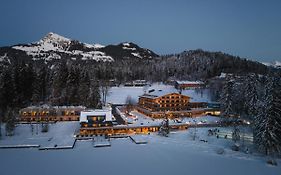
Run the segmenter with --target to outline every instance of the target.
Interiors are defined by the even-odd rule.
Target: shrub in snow
[[[160,125],[159,134],[164,136],[168,137],[169,131],[170,133],[169,123],[169,119],[167,118],[163,120]]]
[[[42,127],[41,132],[48,132],[49,126],[48,124],[42,124]]]
[[[239,151],[240,149],[240,145],[239,144],[235,144],[230,148],[234,151]]]
[[[274,165],[272,166],[277,166],[277,164],[276,160],[272,159],[268,159],[270,160],[267,160],[267,164]]]

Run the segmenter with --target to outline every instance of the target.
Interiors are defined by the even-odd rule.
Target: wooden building
[[[147,92],[149,93],[143,95],[139,97],[139,100],[137,110],[142,113],[150,117],[157,118],[170,117],[168,118],[183,117],[191,117],[193,114],[193,110],[190,109],[195,108],[205,108],[208,104],[204,102],[190,102],[191,97],[175,92],[167,93],[161,90],[155,91],[156,90],[151,90]],[[204,113],[204,110],[202,110],[201,113]],[[197,112],[201,110],[196,110],[196,114]]]
[[[20,121],[32,122],[33,121],[79,121],[80,112],[86,109],[82,106],[49,106],[45,105],[43,106],[33,106],[25,108],[24,108],[19,111]]]
[[[204,82],[200,81],[175,81],[175,88],[178,89],[182,89],[180,90],[187,89],[191,89],[202,88],[204,86]]]

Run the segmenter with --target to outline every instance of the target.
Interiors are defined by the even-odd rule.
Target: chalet
[[[150,90],[145,94],[139,97],[138,107],[138,111],[148,116],[155,118],[160,118],[167,117],[171,118],[180,117],[190,117],[197,113],[201,114],[205,112],[199,108],[205,108],[207,104],[208,103],[202,102],[191,102],[189,96],[183,95],[177,92],[167,92],[160,90]],[[193,108],[197,108],[197,110],[190,110]]]
[[[106,109],[101,109],[89,110],[81,111],[80,116],[80,121],[81,127],[103,127],[112,126],[112,109],[110,108]]]
[[[79,121],[80,112],[86,109],[82,106],[52,106],[44,105],[42,106],[32,106],[25,108],[24,108],[19,111],[20,121],[25,121],[29,122],[36,121]]]
[[[187,89],[191,89],[202,88],[204,86],[204,82],[200,81],[175,81],[175,88],[178,89],[182,89],[180,90]]]
[[[146,80],[134,80],[133,82],[134,86],[146,86],[148,84]]]

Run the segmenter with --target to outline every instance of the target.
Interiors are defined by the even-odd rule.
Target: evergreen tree
[[[15,91],[16,95],[13,97],[14,101],[14,105],[18,107],[23,107],[27,105],[29,105],[30,102],[32,97],[32,93],[33,75],[33,65],[31,64],[27,64],[24,62],[20,62],[13,67],[12,72],[13,82],[14,80]]]
[[[38,105],[41,99],[40,96],[41,98],[41,81],[38,75],[36,73],[34,76],[34,80],[32,86],[33,93],[32,94],[32,103]]]
[[[168,135],[170,132],[169,120],[167,117],[161,122],[159,130],[159,134],[161,134],[163,136],[168,137]]]
[[[259,104],[259,96],[258,89],[260,85],[257,75],[255,75],[251,74],[246,77],[245,84],[245,107],[247,111],[247,114],[252,118],[258,114]]]
[[[2,114],[2,116],[4,116],[8,106],[10,106],[10,107],[15,105],[14,97],[16,96],[15,91],[15,87],[11,69],[8,69],[4,70],[0,77],[0,106]]]
[[[79,96],[79,101],[81,105],[86,106],[87,106],[89,102],[88,103],[89,98],[88,98],[90,95],[90,79],[87,71],[86,70],[82,70],[79,77],[79,84],[78,88]]]
[[[52,82],[51,89],[52,87],[51,94],[51,101],[53,105],[63,105],[65,102],[65,98],[66,94],[65,90],[66,90],[66,82],[68,75],[68,70],[65,62],[61,62],[55,67],[52,73]]]
[[[69,105],[78,105],[79,103],[79,95],[78,91],[79,81],[79,75],[80,71],[79,68],[73,65],[72,65],[68,73],[67,79],[66,82],[66,93],[64,97],[66,100],[66,104]]]
[[[220,96],[221,107],[223,112],[223,116],[228,117],[234,114],[234,92],[233,87],[234,89],[234,80],[230,78],[231,79],[227,79],[223,87],[221,97]]]
[[[281,84],[279,76],[278,78],[274,77],[276,78],[267,78],[267,82],[265,88],[265,92],[262,103],[261,108],[255,120],[256,126],[255,130],[256,130],[255,140],[258,147],[260,151],[264,152],[267,155],[273,155],[281,152],[281,135],[280,137],[281,129],[281,119],[280,121],[281,115],[281,91],[280,87]]]

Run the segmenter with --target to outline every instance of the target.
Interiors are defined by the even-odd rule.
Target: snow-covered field
[[[149,87],[127,87],[123,86],[117,87],[111,87],[109,90],[107,98],[107,102],[110,103],[121,104],[125,104],[127,97],[130,96],[134,102],[138,102],[138,97],[144,94],[146,88],[149,90],[153,89],[158,90],[162,90],[166,92],[173,92],[177,91],[174,87],[174,86],[169,85],[165,85],[162,83],[154,83]],[[208,102],[210,101],[210,97],[208,91],[208,89],[203,89],[201,92],[193,90],[183,90],[181,94],[189,96],[191,97],[191,101],[196,102]]]
[[[18,124],[16,127],[14,136],[5,136],[4,128],[2,125],[2,131],[3,135],[1,140],[0,141],[0,147],[3,146],[7,146],[28,145],[40,145],[40,147],[57,147],[72,146],[75,140],[74,135],[75,130],[79,128],[79,122],[75,121],[73,122],[59,122],[51,124],[49,124],[49,131],[45,133],[41,133],[41,125],[39,125],[33,124],[33,134],[32,132],[32,128],[30,124]]]
[[[154,132],[149,135],[142,135],[132,136],[139,142],[149,142],[146,144],[135,144],[130,138],[112,139],[106,143],[102,138],[95,138],[95,141],[91,140],[77,141],[74,149],[64,150],[45,150],[41,151],[36,148],[8,149],[0,149],[0,175],[55,175],[104,174],[108,175],[117,174],[127,175],[128,174],[139,175],[148,174],[175,175],[179,174],[204,175],[281,175],[281,161],[277,160],[279,166],[271,166],[266,163],[266,158],[260,155],[255,152],[251,141],[245,140],[245,147],[238,152],[230,150],[233,142],[228,136],[226,140],[223,136],[231,134],[231,128],[219,128],[219,139],[216,135],[208,136],[208,130],[213,128],[191,128],[183,131],[171,132],[168,137],[163,137]],[[79,126],[79,122],[59,122],[55,124],[50,124],[49,133],[40,133],[40,127],[36,135],[36,125],[31,133],[31,125],[17,125],[14,137],[3,136],[0,142],[0,146],[7,145],[32,145],[37,144],[42,147],[69,146],[74,143],[74,139],[73,135],[75,131]],[[144,92],[142,87],[112,87],[108,97],[108,102],[117,103],[124,103],[128,95],[137,100],[138,96]],[[153,120],[134,111],[131,113],[139,119],[133,125],[154,123],[159,124],[160,120]],[[192,90],[187,90],[182,93],[190,96],[195,100],[209,100],[207,93],[200,94]],[[195,118],[197,124],[204,122],[212,123],[220,120],[220,118],[211,116]],[[174,90],[172,86],[168,86],[157,84],[151,88],[165,88]],[[245,136],[251,135],[250,128],[240,128],[245,132]],[[186,118],[181,122],[189,122],[194,123],[194,119]],[[108,147],[94,147],[95,145],[106,144],[112,145]],[[171,125],[178,122],[170,120]],[[249,149],[248,154],[243,151],[247,148]],[[195,141],[193,140],[195,133],[196,133]]]
[[[200,175],[204,174],[213,175],[253,175],[279,175],[281,172],[280,160],[278,160],[279,166],[276,167],[265,164],[265,158],[258,155],[232,151],[230,147],[233,141],[222,138],[218,139],[214,136],[207,136],[207,130],[210,128],[198,128],[197,133],[199,137],[194,141],[192,138],[193,128],[187,131],[171,132],[168,137],[163,137],[156,134],[138,136],[138,140],[146,140],[149,144],[135,144],[129,138],[119,139],[110,139],[111,147],[94,148],[92,140],[86,141],[77,141],[74,149],[70,150],[57,150],[39,151],[36,149],[0,149],[0,154],[1,174],[6,175],[20,175],[24,174],[33,175],[58,175],[65,174],[69,175],[86,174],[106,174],[110,175],[115,174],[132,174],[136,175],[140,174],[160,174],[164,175],[179,174],[185,174]],[[219,149],[224,149],[224,154],[216,154]],[[201,139],[208,140],[208,142],[202,142]]]

